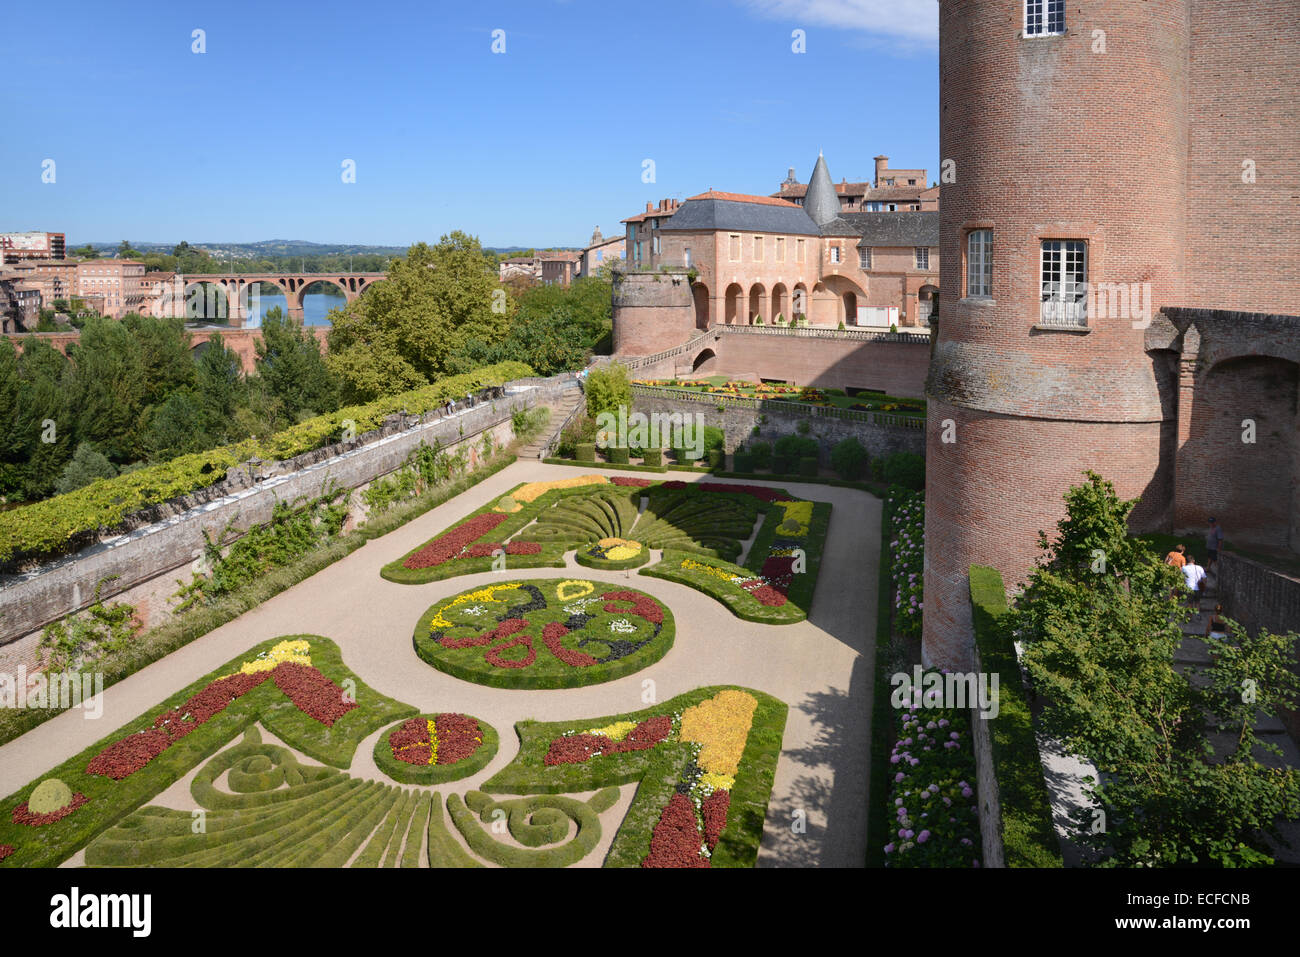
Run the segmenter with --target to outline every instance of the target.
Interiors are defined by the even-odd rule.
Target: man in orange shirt
[[[1185,549],[1185,545],[1179,544],[1175,549],[1168,553],[1165,559],[1165,563],[1180,569],[1186,564]]]

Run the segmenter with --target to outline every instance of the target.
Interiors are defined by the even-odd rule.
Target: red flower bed
[[[606,736],[585,734],[561,736],[553,740],[544,761],[544,765],[551,766],[560,764],[583,763],[595,755],[624,753],[649,749],[667,738],[672,729],[671,716],[658,716],[642,722],[621,741],[616,742]]]
[[[612,483],[619,486],[643,488],[649,487],[652,483],[650,479],[636,478],[620,476],[616,476],[611,479]]]
[[[433,757],[433,747],[431,743],[420,745],[415,745],[400,751],[393,751],[393,757],[403,762],[418,766],[429,766]]]
[[[726,823],[730,797],[729,791],[720,789],[714,791],[702,802],[701,811],[703,817],[706,843],[712,853],[715,848]]]
[[[469,546],[466,552],[466,556],[472,558],[477,558],[490,557],[499,549],[504,550],[502,544],[498,543],[476,543]]]
[[[547,649],[561,661],[573,667],[587,667],[598,663],[598,659],[581,651],[568,649],[562,645],[561,640],[570,630],[563,624],[558,622],[551,622],[544,625],[542,637]]]
[[[272,671],[276,686],[289,697],[297,708],[329,728],[340,717],[357,707],[357,702],[344,700],[344,691],[316,668],[291,662],[283,662]]]
[[[151,728],[145,731],[127,736],[108,746],[91,760],[86,769],[87,774],[107,776],[115,780],[123,779],[146,765],[165,750],[171,743],[171,738],[164,729]]]
[[[66,817],[89,800],[85,795],[79,792],[73,796],[72,800],[67,806],[46,814],[36,814],[29,811],[27,801],[14,808],[12,815],[13,823],[36,827],[56,822]]]
[[[416,570],[438,566],[460,554],[466,547],[494,529],[508,517],[504,513],[487,512],[478,515],[430,542],[423,548],[406,559],[403,564],[407,569]]]
[[[482,733],[477,721],[473,718],[459,713],[444,713],[434,716],[437,740],[436,764],[441,765],[453,764],[468,758],[478,750],[482,743]]]
[[[428,721],[421,718],[413,718],[406,721],[390,734],[388,740],[395,757],[404,760],[397,750],[416,746],[429,744]]]
[[[527,627],[527,623],[524,619],[512,618],[499,623],[498,627],[481,635],[458,639],[443,634],[438,640],[441,646],[448,649],[460,649],[485,645],[495,640],[508,637]]]
[[[532,643],[532,637],[522,634],[519,638],[509,640],[488,650],[485,654],[486,661],[496,667],[507,668],[524,668],[530,666],[536,661],[537,653]],[[521,659],[514,660],[503,657],[503,652],[511,648],[521,645],[527,647],[527,655]]]
[[[520,542],[511,542],[506,544],[505,550],[508,555],[525,555],[540,554],[542,548],[541,543],[535,542]]]
[[[215,680],[180,706],[157,716],[153,723],[153,728],[160,728],[168,734],[170,742],[184,737],[226,708],[233,701],[257,687],[270,676],[269,670],[252,674],[240,673]]]
[[[12,845],[6,845],[0,844],[0,861],[3,861],[14,853],[15,849]]]
[[[605,592],[601,597],[608,600],[603,608],[607,612],[624,612],[637,615],[654,624],[660,624],[663,620],[663,611],[661,606],[650,596],[628,591]],[[620,601],[631,603],[632,608],[619,608],[616,603]]]
[[[711,866],[709,861],[702,857],[700,836],[694,808],[689,798],[683,793],[674,793],[661,815],[653,830],[649,852],[640,864],[644,868],[706,868]]]

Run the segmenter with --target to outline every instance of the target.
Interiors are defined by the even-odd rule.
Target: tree
[[[70,258],[91,259],[99,259],[99,253],[91,244],[87,243],[81,247],[76,248],[69,251]]]
[[[107,458],[87,442],[80,442],[71,460],[68,461],[61,474],[56,487],[58,494],[65,494],[90,484],[98,479],[114,477],[119,472]]]
[[[142,438],[143,449],[153,461],[162,461],[187,453],[201,451],[215,444],[206,432],[203,405],[196,392],[187,388],[181,388],[169,394],[163,402],[152,411],[151,418]]]
[[[21,466],[24,461],[24,443],[17,426],[19,408],[20,382],[18,355],[13,343],[6,337],[0,337],[0,497],[6,498],[18,492],[21,487]]]
[[[304,414],[317,414],[337,409],[339,384],[325,363],[317,338],[300,323],[286,318],[278,305],[270,310],[263,319],[261,339],[255,343],[257,373],[276,406],[276,418],[291,424]]]
[[[121,324],[131,336],[140,355],[144,375],[143,402],[150,407],[163,402],[168,395],[177,389],[193,387],[196,379],[195,360],[190,351],[190,336],[186,333],[183,319],[146,317],[132,313],[121,319]]]
[[[139,431],[143,424],[148,386],[142,355],[129,328],[117,321],[94,317],[83,328],[79,343],[68,348],[72,364],[65,382],[74,433],[78,441],[89,441],[116,463],[127,463],[139,457]]]
[[[381,395],[395,394],[425,385],[447,375],[471,370],[476,365],[469,344],[480,343],[480,348],[493,346],[506,336],[511,305],[477,239],[458,231],[443,237],[434,248],[422,243],[410,248],[406,258],[392,263],[385,281],[372,285],[365,294],[335,314],[329,340],[328,366],[343,381],[345,401],[369,401]]]
[[[242,372],[242,363],[239,355],[225,344],[220,334],[214,334],[199,355],[196,373],[197,391],[204,431],[218,444],[224,444],[245,437],[236,416],[238,411],[247,405],[247,391]]]
[[[1300,816],[1300,772],[1269,769],[1256,758],[1261,745],[1252,728],[1257,711],[1269,716],[1292,704],[1298,681],[1288,668],[1298,636],[1263,635],[1244,641],[1239,628],[1228,641],[1212,640],[1215,652],[1200,687],[1174,669],[1174,654],[1184,638],[1180,626],[1187,614],[1176,594],[1179,573],[1127,532],[1127,519],[1136,501],[1120,502],[1111,483],[1088,471],[1085,482],[1065,494],[1067,512],[1052,542],[1040,532],[1042,556],[1007,621],[1025,648],[1022,660],[1044,704],[1041,728],[1095,763],[1103,777],[1086,792],[1102,812],[1103,828],[1081,827],[1080,839],[1103,854],[1105,863],[1133,866],[1240,865],[1272,863],[1260,834],[1272,832],[1277,818]],[[1214,758],[1210,731],[1226,729],[1237,735],[1221,758]],[[1249,701],[1243,701],[1243,688],[1253,688]]]
[[[861,476],[868,462],[868,451],[856,437],[851,436],[842,440],[831,449],[831,463],[836,472],[845,480],[854,480]]]
[[[14,436],[18,456],[23,463],[20,469],[20,494],[24,499],[35,500],[50,494],[66,461],[71,457],[74,428],[67,411],[68,401],[63,382],[69,366],[68,360],[44,340],[26,340],[18,362],[19,382],[14,424]]]
[[[584,387],[586,393],[587,415],[594,418],[603,413],[611,413],[616,414],[620,406],[631,409],[632,403],[631,385],[626,367],[616,362],[594,368],[587,376]]]

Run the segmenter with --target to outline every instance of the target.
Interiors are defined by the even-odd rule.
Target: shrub
[[[818,456],[820,449],[817,440],[801,436],[787,435],[779,438],[776,442],[774,448],[775,454],[786,458],[793,462],[805,457]]]
[[[856,437],[850,436],[836,444],[831,451],[831,465],[843,479],[851,481],[856,479],[862,475],[868,463],[868,454],[866,449]]]
[[[799,474],[806,476],[816,476],[818,473],[818,458],[815,456],[806,456],[799,459]]]
[[[710,468],[722,468],[725,464],[725,450],[718,448],[712,448],[707,451],[707,458]]]
[[[810,433],[811,429],[810,423],[806,420],[801,420],[797,426],[797,432],[801,435],[807,436]]]
[[[772,447],[770,443],[763,441],[752,442],[749,452],[754,468],[759,469],[766,469],[770,467],[772,463]]]
[[[754,469],[754,458],[752,454],[738,450],[734,456],[734,471],[742,473],[752,472]]]
[[[575,445],[575,459],[580,462],[590,463],[595,461],[595,444],[592,442],[582,442]]]
[[[32,813],[38,815],[47,815],[63,809],[73,802],[73,794],[68,785],[56,778],[49,778],[40,783],[33,791],[28,801],[28,810]]]
[[[645,465],[658,467],[663,465],[663,450],[658,448],[648,448],[643,451],[643,460]]]
[[[629,448],[624,447],[611,447],[605,450],[609,462],[613,464],[628,464],[630,460]]]
[[[720,428],[709,426],[704,426],[703,446],[704,450],[721,449],[725,448],[725,432]]]
[[[909,452],[895,452],[873,462],[873,473],[879,480],[891,485],[898,485],[915,490],[923,490],[925,481],[925,465],[923,456]]]
[[[616,363],[611,363],[594,369],[587,375],[584,385],[587,400],[586,404],[587,414],[593,418],[602,413],[617,413],[620,406],[630,409],[632,405],[631,385],[626,366]]]

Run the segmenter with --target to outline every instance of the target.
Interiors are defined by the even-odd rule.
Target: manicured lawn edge
[[[498,802],[483,792],[469,791],[463,800],[459,794],[450,794],[447,800],[447,808],[453,822],[473,851],[488,860],[506,867],[564,867],[579,861],[594,849],[600,840],[602,832],[598,812],[612,806],[618,795],[617,789],[607,787],[587,802],[564,796],[540,795]],[[475,817],[484,823],[492,823],[492,816],[499,804],[509,808],[509,820],[515,820],[517,808],[522,810],[522,820],[527,821],[538,811],[545,809],[557,810],[577,826],[577,832],[572,839],[554,847],[518,847],[499,842],[475,822]]]
[[[291,564],[272,571],[239,590],[209,605],[198,607],[140,635],[123,652],[102,658],[81,670],[86,673],[102,674],[104,687],[108,688],[139,670],[240,616],[347,556],[373,539],[378,538],[451,499],[513,463],[516,456],[506,454],[491,463],[445,486],[441,486],[393,508],[356,529],[303,556]],[[62,712],[63,708],[29,709],[0,709],[0,744],[7,743]]]
[[[1063,867],[1063,860],[1052,817],[1051,804],[1034,730],[1032,716],[1012,638],[1001,622],[1008,609],[1002,576],[996,569],[972,564],[970,568],[970,589],[975,635],[983,672],[1000,675],[998,717],[987,721],[1002,818],[1002,837],[1006,867]]]
[[[645,750],[598,757],[580,764],[547,766],[542,762],[554,738],[567,731],[625,721],[639,722],[657,715],[676,713],[730,688],[752,695],[758,703],[732,793],[727,822],[713,856],[714,866],[752,867],[756,859],[789,709],[784,702],[757,690],[729,684],[698,688],[637,712],[559,722],[520,721],[514,726],[521,745],[515,759],[481,786],[485,792],[513,794],[565,794],[636,782],[642,782],[606,859],[605,866],[638,866],[648,852],[651,834],[674,783],[693,750],[676,740]]]
[[[426,785],[438,784],[458,780],[476,773],[488,764],[496,754],[499,744],[499,735],[490,724],[469,714],[477,721],[483,737],[482,743],[472,755],[454,764],[417,766],[395,759],[388,741],[389,735],[405,722],[399,722],[385,729],[376,741],[373,751],[374,760],[379,769],[394,780],[405,784]],[[435,714],[413,716],[431,721]]]
[[[555,457],[542,459],[544,464],[559,465],[586,469],[591,467],[615,470],[625,470],[665,474],[668,470],[668,466],[654,466],[639,464],[617,464],[598,461],[586,462],[581,462],[574,459],[566,459]]]
[[[320,762],[342,769],[350,767],[357,744],[377,728],[416,713],[415,708],[385,697],[367,686],[344,665],[337,644],[319,635],[280,636],[254,646],[148,710],[7,797],[0,805],[0,844],[12,844],[17,850],[0,867],[55,866],[221,749],[257,721],[291,747]],[[174,743],[144,767],[119,781],[85,772],[90,760],[107,746],[126,735],[151,727],[156,715],[183,703],[218,677],[236,672],[241,664],[282,641],[297,638],[310,640],[312,665],[337,684],[353,681],[358,706],[327,727],[304,714],[269,680],[250,691],[183,738]],[[11,808],[28,799],[38,783],[53,776],[90,798],[88,803],[61,821],[37,828],[11,823]]]
[[[495,688],[523,690],[545,690],[583,687],[615,680],[649,667],[663,658],[672,648],[675,638],[675,620],[667,603],[655,598],[664,611],[661,631],[652,643],[634,654],[608,663],[581,667],[570,667],[561,673],[535,674],[509,668],[494,668],[489,672],[440,657],[430,639],[430,624],[438,607],[444,603],[444,599],[429,607],[418,621],[413,634],[413,646],[420,659],[439,671],[472,683]],[[561,580],[541,579],[527,579],[522,582],[539,586]],[[617,585],[596,581],[595,585],[622,591]],[[539,656],[548,653],[544,648],[538,651]],[[535,636],[535,648],[542,640]]]

